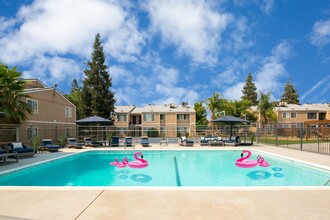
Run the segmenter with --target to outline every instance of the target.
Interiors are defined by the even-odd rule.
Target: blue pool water
[[[121,168],[113,167],[108,164],[117,158],[121,159],[127,155],[132,162],[134,150],[128,151],[90,151],[59,159],[6,174],[0,175],[0,185],[5,186],[323,186],[330,178],[330,171],[312,167],[299,163],[252,151],[252,159],[256,160],[258,155],[261,155],[272,165],[268,167],[240,168],[235,166],[235,162],[240,156],[241,151],[142,151],[145,159],[149,161],[149,165],[146,169]]]

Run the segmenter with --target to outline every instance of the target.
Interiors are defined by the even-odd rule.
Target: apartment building
[[[157,130],[160,137],[177,137],[178,134],[187,134],[187,133],[191,136],[195,135],[196,115],[194,108],[190,106],[185,101],[180,105],[173,104],[155,105],[148,105],[143,107],[129,106],[116,106],[115,108],[114,125],[123,133],[130,131],[133,136],[138,136],[147,135],[149,130]]]
[[[273,108],[277,114],[278,123],[282,124],[283,127],[290,127],[292,123],[300,123],[298,122],[310,123],[330,120],[330,104],[326,103],[305,104],[301,105],[292,104],[288,104],[284,102],[281,102],[278,107]]]
[[[29,104],[32,110],[32,114],[27,114],[27,120],[20,125],[20,128],[16,138],[28,144],[30,142],[32,135],[37,135],[41,138],[50,138],[56,141],[61,135],[65,135],[66,137],[75,136],[76,132],[75,124],[76,118],[76,106],[64,97],[61,93],[56,90],[56,87],[47,87],[40,81],[36,79],[25,79],[26,83],[25,88],[22,94],[26,95],[23,101]]]

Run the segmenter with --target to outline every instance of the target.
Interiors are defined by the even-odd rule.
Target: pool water
[[[253,151],[250,159],[256,160],[258,155],[262,155],[271,165],[269,167],[239,168],[235,166],[235,162],[240,156],[241,151],[217,151],[213,150],[207,151],[142,151],[145,159],[149,162],[149,167],[142,169],[134,169],[129,167],[121,168],[113,167],[108,164],[117,158],[120,160],[127,155],[130,161],[134,160],[133,156],[134,150],[128,151],[91,151],[81,153],[64,158],[51,161],[6,174],[0,175],[0,185],[5,186],[323,186],[330,178],[330,171],[317,168],[291,161]]]

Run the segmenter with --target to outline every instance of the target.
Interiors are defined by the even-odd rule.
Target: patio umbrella
[[[97,116],[90,116],[92,117],[88,117],[78,120],[74,121],[78,124],[111,124],[112,122],[111,120],[107,119]]]
[[[230,138],[232,135],[232,128],[233,124],[246,122],[250,122],[249,121],[244,119],[232,116],[223,116],[221,117],[211,121],[212,122],[221,122],[226,124],[230,124],[231,125],[230,134]]]

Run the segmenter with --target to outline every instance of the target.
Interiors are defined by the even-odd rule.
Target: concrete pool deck
[[[319,187],[0,187],[0,219],[135,219],[255,219],[283,219],[287,218],[294,219],[329,219],[330,213],[329,205],[330,191],[330,186],[321,186]],[[315,164],[330,169],[330,156],[270,146],[254,146],[249,148],[279,155]],[[82,151],[78,149],[63,149],[62,152],[37,154],[32,158],[20,159],[19,162],[0,166],[0,173],[20,167],[77,152]],[[199,150],[205,149],[209,150],[216,149],[247,149],[243,147],[196,147],[160,146],[154,145],[148,148],[138,147],[134,149],[150,150],[154,149]],[[123,150],[123,147],[117,148],[102,148],[100,149]]]

